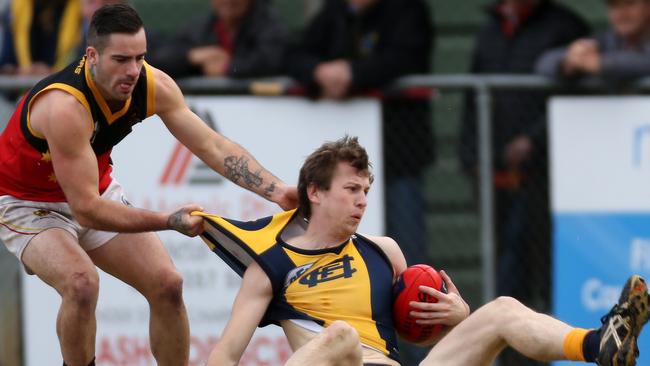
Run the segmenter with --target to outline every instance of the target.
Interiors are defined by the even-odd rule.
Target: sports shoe
[[[648,309],[649,297],[645,280],[637,275],[632,275],[625,284],[618,302],[601,320],[602,324],[600,331],[601,339],[597,363],[601,366],[634,366],[639,353],[637,345],[637,338],[643,326],[648,320]]]

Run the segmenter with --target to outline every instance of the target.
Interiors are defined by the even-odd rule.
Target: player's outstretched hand
[[[440,324],[448,326],[455,326],[463,320],[469,315],[469,306],[462,298],[458,290],[450,278],[445,272],[441,270],[440,274],[444,281],[448,291],[446,294],[431,287],[425,286],[420,286],[419,290],[439,300],[435,303],[425,302],[411,302],[410,306],[416,310],[410,312],[410,315],[417,318],[416,323],[421,324]]]
[[[278,192],[277,199],[273,201],[276,202],[281,208],[285,210],[289,210],[297,207],[298,203],[298,198],[297,187],[291,186],[282,185],[282,186],[278,188]]]
[[[182,207],[175,212],[169,215],[167,222],[168,227],[185,235],[192,237],[199,235],[203,230],[203,216],[192,216],[191,213],[195,211],[204,211],[201,206],[195,204],[191,204]]]

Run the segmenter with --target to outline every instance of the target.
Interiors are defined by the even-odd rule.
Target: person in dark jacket
[[[81,12],[81,5],[79,1],[69,0],[58,0],[48,1],[42,0],[28,1],[12,0],[6,21],[8,25],[2,41],[2,50],[0,50],[0,65],[2,73],[7,74],[44,76],[53,71],[58,71],[70,62],[77,56],[76,49],[80,36]]]
[[[605,32],[599,34],[592,38],[584,38],[574,41],[567,47],[561,47],[545,52],[538,61],[536,67],[536,72],[547,76],[570,79],[586,76],[602,77],[606,81],[614,84],[645,76],[650,75],[650,0],[607,0],[607,10],[610,26]]]
[[[431,56],[433,44],[433,29],[430,10],[425,1],[419,0],[328,0],[307,26],[297,43],[290,48],[287,59],[288,73],[305,87],[309,96],[335,100],[339,100],[375,89],[381,89],[400,76],[411,74],[425,74],[430,72]],[[409,264],[427,262],[426,233],[424,215],[424,199],[422,189],[423,172],[432,161],[434,153],[430,103],[427,96],[421,99],[409,99],[403,96],[393,97],[384,94],[382,105],[386,220],[386,234],[399,242]],[[407,364],[416,364],[424,355],[415,356],[418,360],[408,360],[408,353],[417,353],[407,350]],[[403,351],[409,346],[401,345]]]
[[[544,311],[548,310],[550,295],[550,216],[548,202],[546,120],[545,112],[548,93],[541,91],[502,90],[492,93],[492,131],[493,171],[496,208],[495,212],[497,251],[497,294],[512,296],[529,305]],[[471,64],[471,72],[479,74],[529,74],[533,72],[536,60],[544,51],[567,44],[589,33],[589,29],[585,22],[569,9],[550,0],[501,0],[490,6],[487,20],[477,34]],[[476,178],[478,169],[477,144],[477,113],[473,93],[467,93],[459,152],[463,167],[472,179]]]
[[[238,78],[248,78],[280,74],[288,35],[288,29],[271,6],[268,0],[211,0],[212,11],[209,15],[192,22],[182,31],[167,42],[156,47],[148,55],[148,59],[173,77],[203,76],[224,76]]]

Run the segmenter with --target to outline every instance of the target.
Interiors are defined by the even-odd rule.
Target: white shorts
[[[22,261],[22,254],[29,243],[34,236],[46,230],[54,228],[64,229],[77,239],[80,245],[86,252],[102,246],[119,233],[102,231],[82,227],[73,217],[69,205],[65,202],[43,202],[22,200],[8,195],[2,195],[0,199],[0,238],[10,252]],[[102,198],[130,205],[124,195],[122,186],[114,179],[101,196]]]

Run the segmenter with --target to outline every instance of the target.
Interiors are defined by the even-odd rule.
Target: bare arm
[[[208,366],[220,366],[237,365],[251,339],[254,332],[262,318],[273,296],[271,283],[268,277],[257,264],[253,263],[249,266],[244,275],[242,285],[234,302],[230,318],[218,343],[209,356]]]
[[[436,337],[425,344],[419,344],[422,346],[435,344],[439,340],[451,329],[468,316],[470,312],[469,305],[465,302],[451,279],[443,270],[439,272],[447,288],[448,293],[443,293],[433,288],[425,286],[421,286],[420,291],[424,292],[437,299],[438,303],[418,302],[413,302],[410,304],[412,309],[411,316],[415,317],[418,324],[441,324],[445,326],[444,330]],[[407,263],[403,254],[396,241],[389,237],[377,237],[368,237],[379,245],[391,261],[395,272],[395,280],[407,267]]]
[[[295,208],[297,204],[297,195],[295,187],[289,187],[259,164],[251,154],[242,147],[213,130],[188,108],[180,90],[174,81],[162,71],[154,69],[156,79],[155,90],[155,113],[159,115],[169,130],[175,137],[215,171],[221,174],[233,182],[269,200],[278,204],[285,209]]]
[[[98,168],[96,156],[89,142],[93,129],[93,122],[87,110],[70,94],[57,90],[52,90],[39,97],[31,108],[30,123],[35,132],[43,135],[48,143],[55,175],[58,183],[64,192],[76,220],[83,226],[101,230],[121,232],[142,232],[174,228],[189,235],[196,235],[200,229],[201,220],[190,218],[189,211],[201,209],[197,206],[188,206],[170,215],[129,207],[120,203],[100,198],[98,184]]]
[[[383,236],[369,236],[367,237],[377,244],[383,251],[389,259],[392,265],[394,274],[393,279],[393,284],[399,276],[407,267],[407,263],[403,253],[395,240],[389,237]]]

